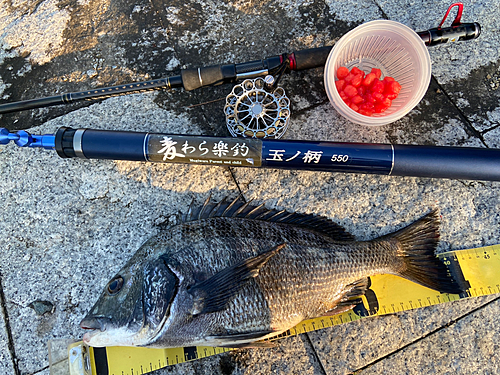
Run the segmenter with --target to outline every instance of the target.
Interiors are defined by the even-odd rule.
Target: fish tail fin
[[[398,231],[383,237],[387,240],[397,241],[397,256],[403,262],[395,273],[400,276],[429,288],[445,293],[458,294],[463,292],[463,288],[453,279],[444,263],[437,258],[435,254],[439,239],[439,228],[440,220],[437,210],[433,210],[428,214],[406,227]]]

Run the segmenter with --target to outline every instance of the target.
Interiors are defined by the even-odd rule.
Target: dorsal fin
[[[196,207],[191,202],[188,212],[182,216],[182,222],[189,222],[211,218],[224,217],[233,217],[272,222],[291,224],[316,231],[338,241],[351,241],[355,238],[339,225],[324,217],[311,214],[294,213],[283,210],[267,209],[264,204],[258,205],[251,204],[251,201],[245,202],[241,194],[233,200],[225,199],[217,203],[211,202],[210,195],[201,207]]]

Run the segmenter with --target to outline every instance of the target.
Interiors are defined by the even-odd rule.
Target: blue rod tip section
[[[47,149],[51,149],[55,148],[55,136],[50,134],[46,135],[33,135],[23,130],[13,133],[9,132],[6,128],[0,128],[0,144],[6,145],[11,141],[15,142],[17,146],[22,147],[41,147]]]

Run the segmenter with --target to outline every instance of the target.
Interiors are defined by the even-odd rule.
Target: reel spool
[[[226,124],[231,134],[235,137],[268,138],[281,138],[285,132],[289,124],[290,110],[290,101],[281,87],[273,88],[274,78],[269,75],[264,78],[248,79],[235,86],[232,91],[226,98],[226,105],[224,109],[226,117]]]

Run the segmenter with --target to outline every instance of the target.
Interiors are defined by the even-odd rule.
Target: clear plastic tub
[[[385,125],[395,121],[404,116],[418,104],[427,91],[431,77],[431,61],[427,48],[422,40],[412,29],[398,22],[387,20],[377,20],[360,25],[342,37],[335,45],[330,53],[325,66],[324,78],[326,91],[331,103],[338,112],[352,122],[364,125],[375,126]],[[382,79],[386,76],[392,76],[402,87],[398,97],[393,101],[391,106],[384,113],[376,113],[371,116],[361,115],[350,108],[341,98],[335,85],[337,69],[341,66],[346,66],[349,70],[355,65],[367,74],[374,68],[382,69]]]

